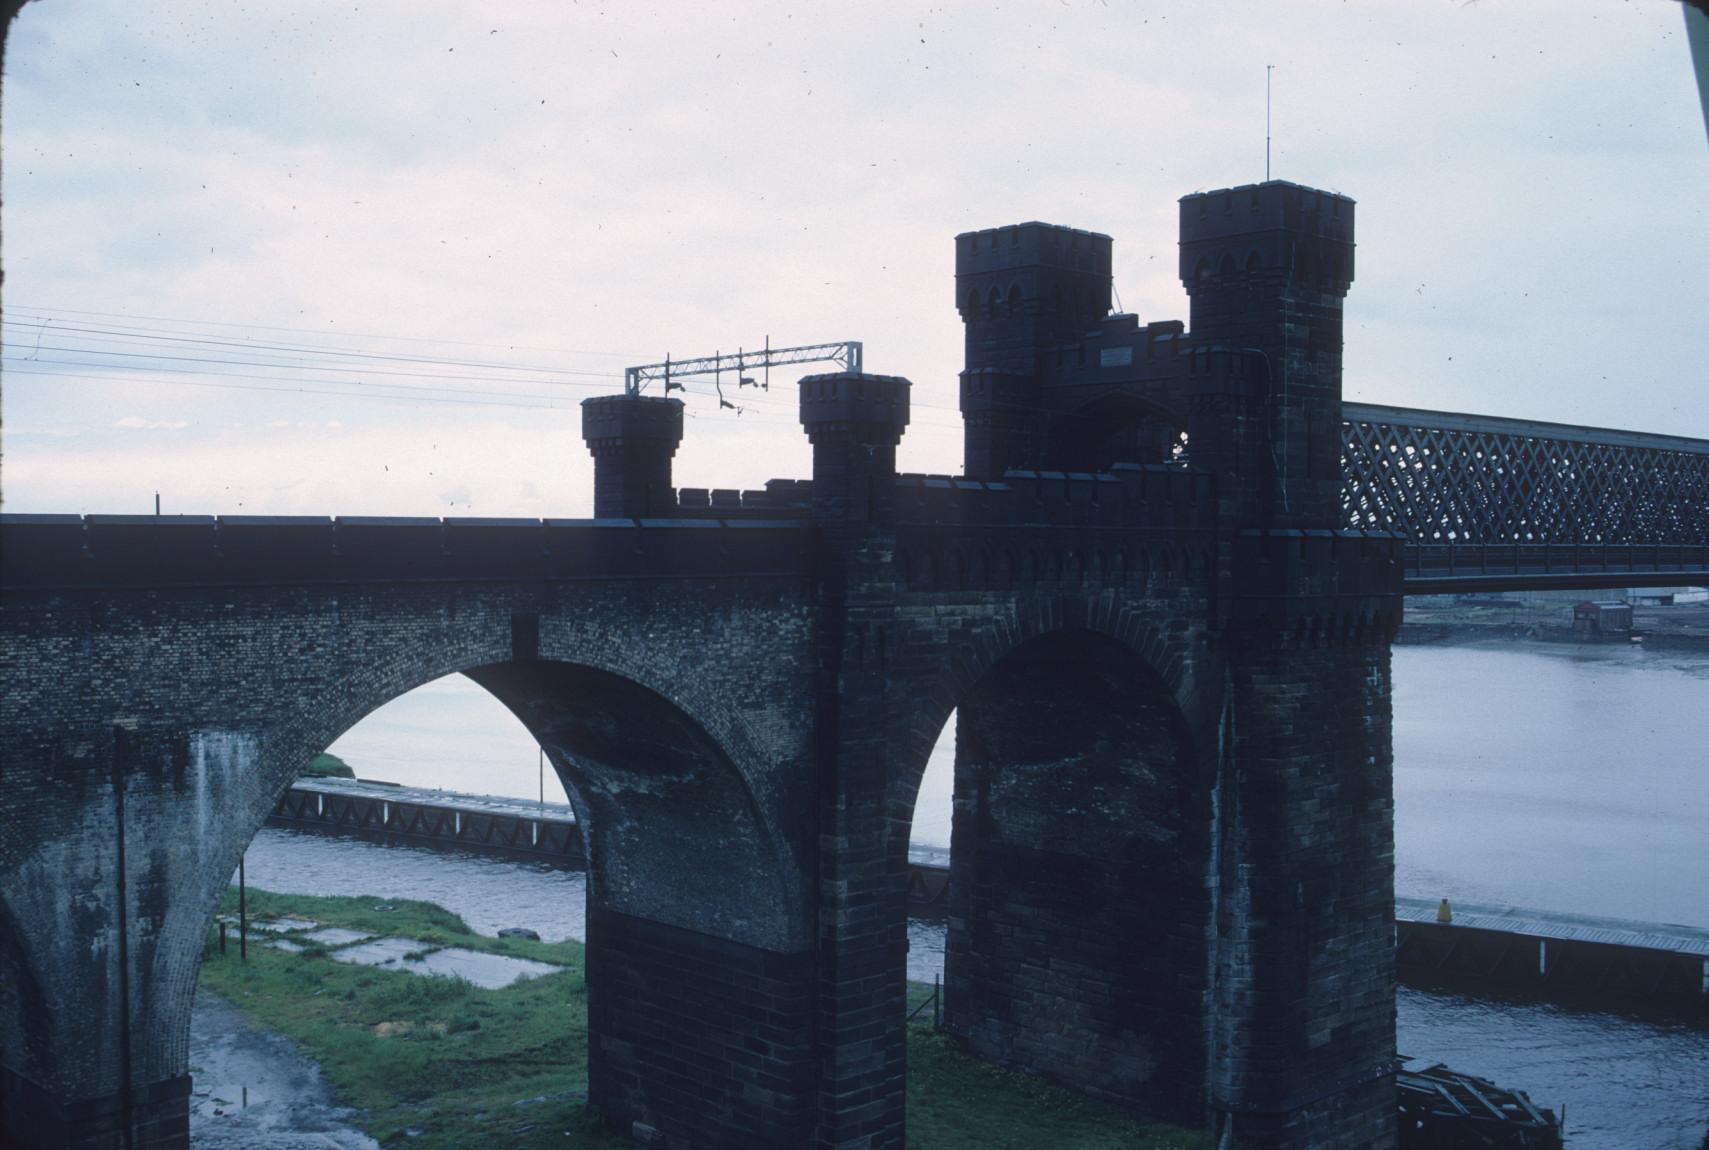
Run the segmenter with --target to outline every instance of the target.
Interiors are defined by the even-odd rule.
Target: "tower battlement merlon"
[[[1256,275],[1287,280],[1333,294],[1345,294],[1354,279],[1355,200],[1337,193],[1280,180],[1190,194],[1180,199],[1180,276],[1190,296],[1205,286],[1215,287]]]
[[[1033,220],[1017,224],[962,233],[955,237],[957,276],[1029,266],[1042,266],[1104,274],[1109,274],[1112,238],[1105,234]]]

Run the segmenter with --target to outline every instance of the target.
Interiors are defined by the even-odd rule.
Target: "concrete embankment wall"
[[[1709,932],[1681,928],[1647,928],[1642,924],[1480,909],[1463,910],[1449,923],[1434,921],[1435,905],[1400,899],[1396,923],[1396,967],[1402,980],[1503,986],[1557,997],[1634,999],[1681,1006],[1692,1012],[1709,1009]],[[349,835],[383,843],[480,852],[543,861],[577,871],[586,867],[580,828],[567,806],[451,795],[373,783],[303,781],[285,792],[268,825],[317,833]],[[927,851],[910,863],[909,897],[915,914],[941,913],[946,903],[949,869]]]
[[[575,870],[586,866],[580,828],[573,818],[560,810],[531,809],[531,805],[519,801],[512,810],[493,803],[474,807],[437,803],[412,788],[397,788],[394,796],[369,783],[362,791],[300,784],[287,790],[267,822],[271,826],[322,833],[351,835],[385,843],[477,851],[552,862]]]

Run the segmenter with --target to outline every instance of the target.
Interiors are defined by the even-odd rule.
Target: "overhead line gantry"
[[[663,362],[625,368],[625,393],[632,396],[640,394],[649,383],[662,381],[666,394],[686,387],[681,381],[690,378],[713,378],[722,407],[734,407],[722,394],[722,374],[727,371],[735,372],[738,387],[753,386],[769,390],[770,367],[823,362],[837,363],[847,372],[861,372],[863,345],[857,340],[772,348],[768,339],[760,351],[749,352],[742,349],[730,357],[720,353],[688,359],[672,359],[668,354]],[[757,380],[745,374],[751,368],[765,373]]]

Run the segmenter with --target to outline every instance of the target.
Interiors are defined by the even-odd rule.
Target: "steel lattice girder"
[[[1479,546],[1540,544],[1599,547],[1616,546],[1709,545],[1709,441],[1419,410],[1345,404],[1344,412],[1343,507],[1350,527],[1400,534],[1414,544]]]

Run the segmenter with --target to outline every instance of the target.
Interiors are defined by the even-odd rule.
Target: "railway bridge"
[[[807,377],[798,386],[813,475],[744,492],[673,487],[681,402],[640,394],[591,399],[582,411],[596,470],[593,520],[7,516],[0,525],[0,1129],[22,1146],[185,1147],[190,1003],[216,902],[248,842],[308,760],[374,708],[438,676],[461,671],[495,694],[538,738],[576,806],[588,857],[589,1102],[619,1131],[650,1127],[670,1146],[874,1149],[904,1145],[904,961],[910,815],[928,755],[953,713],[958,724],[945,1019],[977,1055],[1266,1148],[1391,1146],[1395,1113],[1390,646],[1405,593],[1478,587],[1709,581],[1709,443],[1341,403],[1341,306],[1354,274],[1352,200],[1276,181],[1183,198],[1180,257],[1191,324],[1110,315],[1110,238],[1036,222],[957,236],[956,303],[967,330],[965,476],[898,475],[894,452],[910,417],[908,380],[853,372]]]

